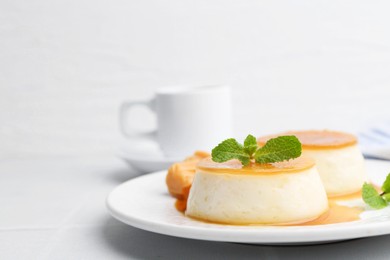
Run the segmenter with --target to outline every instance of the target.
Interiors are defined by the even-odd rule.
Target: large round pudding
[[[290,161],[270,164],[259,164],[253,163],[247,166],[243,167],[239,161],[233,160],[223,163],[213,162],[210,158],[204,159],[198,163],[187,203],[187,208],[185,215],[206,221],[229,224],[292,224],[305,222],[317,218],[329,208],[326,193],[313,160],[306,157],[301,157]]]
[[[258,138],[258,143],[261,147],[268,140],[274,137],[284,135],[294,135],[299,139],[302,144],[302,154],[311,157],[315,160],[319,173],[328,195],[330,197],[338,196],[356,192],[360,190],[366,178],[364,159],[357,145],[357,138],[353,135],[347,133],[324,130],[318,131],[314,130],[308,131],[292,131],[275,135],[262,137]]]

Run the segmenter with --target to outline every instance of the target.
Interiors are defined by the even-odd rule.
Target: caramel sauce
[[[187,202],[191,186],[191,185],[184,188],[183,188],[182,192],[182,196],[176,200],[175,205],[176,209],[181,212],[184,213],[186,209],[187,205]]]
[[[359,220],[360,218],[360,214],[365,210],[360,207],[350,207],[337,204],[338,201],[343,201],[356,199],[361,198],[361,192],[358,192],[347,195],[340,196],[338,197],[328,198],[329,202],[329,210],[317,218],[313,220],[296,225],[300,226],[323,225],[349,222]]]
[[[329,209],[324,213],[317,218],[297,223],[293,223],[273,224],[279,226],[304,226],[323,225],[341,223],[355,221],[360,219],[360,214],[365,210],[360,207],[350,207],[337,204],[338,201],[345,201],[357,199],[361,198],[361,191],[357,192],[340,196],[328,198],[329,202]],[[186,209],[187,201],[190,188],[185,191],[187,195],[185,198],[176,200],[175,205],[176,209],[180,212],[184,214]],[[218,223],[210,221],[206,221],[201,219],[195,219],[198,221],[215,224],[227,224],[222,223]],[[248,224],[251,226],[264,226],[270,224]],[[248,226],[246,223],[244,226]]]
[[[329,209],[326,213],[321,215],[321,216],[314,220],[302,223],[296,225],[300,226],[323,225],[330,224],[343,223],[348,222],[355,221],[360,219],[359,215],[364,211],[363,208],[355,207],[351,207],[339,205],[335,202],[330,201],[329,204]]]
[[[338,200],[350,200],[354,199],[361,198],[362,194],[361,190],[358,191],[353,193],[351,193],[345,194],[333,196],[329,196],[328,194],[328,199],[331,200],[333,199]],[[373,186],[376,188],[378,187]]]
[[[286,161],[281,162],[264,164],[260,164],[252,162],[246,166],[242,166],[242,163],[238,160],[230,160],[222,163],[218,163],[211,160],[211,158],[206,158],[200,161],[196,166],[196,168],[210,173],[237,174],[241,175],[244,174],[262,174],[266,175],[273,174],[281,174],[299,172],[313,167],[315,163],[310,157],[300,156],[298,158]]]
[[[184,213],[186,209],[187,203],[187,199],[177,199],[175,203],[175,207],[179,212]]]
[[[278,136],[285,135],[295,135],[299,139],[302,144],[302,149],[329,149],[342,148],[350,146],[357,144],[357,138],[352,134],[334,131],[324,130],[311,130],[307,131],[290,131],[275,135],[270,135],[258,138],[257,141],[260,146],[263,146],[269,139],[274,138]]]

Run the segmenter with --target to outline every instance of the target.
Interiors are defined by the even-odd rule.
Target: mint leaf
[[[375,209],[379,209],[383,208],[387,206],[387,202],[381,197],[377,191],[371,184],[365,183],[364,182],[362,189],[362,195],[363,201],[371,207]]]
[[[381,188],[384,193],[389,193],[390,191],[390,174],[388,174],[385,181],[384,182]]]
[[[390,193],[387,193],[381,196],[385,201],[390,202]]]
[[[279,162],[299,157],[301,154],[302,148],[300,143],[297,137],[293,136],[281,136],[269,140],[263,147],[256,151],[255,156],[255,161],[258,163],[268,163]]]
[[[249,164],[250,160],[250,156],[244,151],[244,147],[240,144],[233,138],[229,138],[222,142],[212,150],[212,160],[216,162],[224,162],[233,159],[237,159],[241,161],[241,162],[244,166]]]
[[[249,134],[246,138],[244,142],[244,151],[251,157],[255,151],[256,151],[258,147],[256,139],[254,136]]]
[[[254,159],[258,163],[266,163],[279,162],[299,157],[302,149],[301,144],[295,136],[282,136],[275,138],[269,140],[262,148],[258,148],[257,141],[253,135],[248,135],[245,140],[243,145],[242,145],[232,138],[225,140],[212,150],[212,160],[216,162],[224,162],[233,159],[239,159],[244,166],[249,164]]]

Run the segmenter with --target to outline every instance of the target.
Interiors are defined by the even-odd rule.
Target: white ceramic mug
[[[231,107],[231,92],[229,86],[218,85],[213,86],[185,87],[172,87],[159,89],[153,99],[148,101],[127,101],[122,104],[120,114],[120,124],[122,133],[126,136],[132,138],[142,136],[139,134],[133,133],[127,129],[125,122],[130,119],[126,115],[128,110],[138,105],[142,105],[146,106],[156,113],[157,119],[157,127],[155,135],[143,135],[151,139],[155,138],[163,153],[167,157],[181,157],[190,155],[196,150],[204,150],[209,151],[221,141],[232,136]]]

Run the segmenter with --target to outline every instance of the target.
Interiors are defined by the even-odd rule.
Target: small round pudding
[[[239,161],[233,160],[223,163],[213,162],[210,158],[204,159],[198,163],[194,180],[190,192],[185,215],[202,220],[219,223],[240,225],[251,224],[271,224],[275,225],[304,223],[316,218],[328,210],[328,202],[326,193],[312,158],[300,157],[293,160],[278,163],[264,164],[252,163],[244,168]]]
[[[311,157],[315,160],[319,173],[327,193],[329,197],[341,196],[359,191],[366,179],[366,175],[363,156],[357,145],[357,138],[353,135],[347,133],[324,130],[319,131],[313,130],[308,131],[292,131],[276,135],[261,137],[257,140],[260,146],[264,145],[266,141],[272,138],[283,135],[294,135],[299,139],[302,144],[302,154]]]

